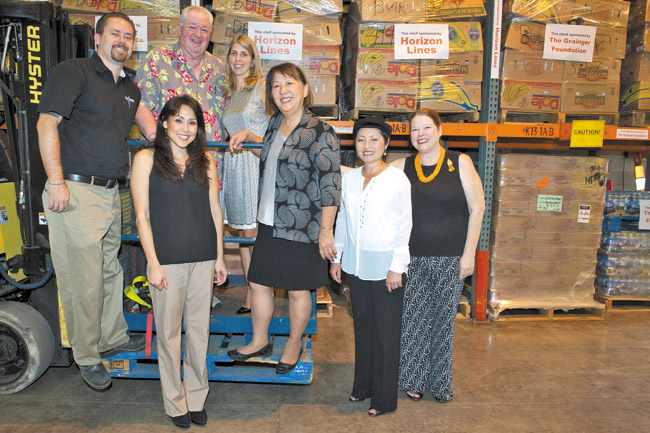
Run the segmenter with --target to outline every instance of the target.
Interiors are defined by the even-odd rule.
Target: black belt
[[[108,189],[111,189],[117,186],[123,186],[127,183],[122,179],[108,179],[96,176],[88,176],[73,174],[65,174],[64,179],[72,181],[79,182],[104,187]]]

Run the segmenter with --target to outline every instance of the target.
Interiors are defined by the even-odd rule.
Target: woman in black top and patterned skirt
[[[264,137],[260,160],[260,175],[258,220],[259,226],[248,277],[251,289],[251,310],[253,326],[253,339],[248,345],[229,351],[227,356],[236,361],[245,361],[253,357],[272,355],[273,346],[268,340],[268,330],[274,308],[273,287],[285,289],[289,294],[290,334],[275,372],[283,375],[293,370],[300,359],[302,351],[302,335],[308,323],[312,306],[310,291],[327,284],[328,261],[337,256],[334,244],[333,227],[340,199],[341,181],[338,139],[333,128],[317,118],[307,109],[311,96],[308,83],[301,69],[289,62],[272,67],[267,75],[266,90],[266,106],[275,112],[269,120],[269,126]]]
[[[218,178],[213,158],[206,151],[205,129],[202,109],[198,102],[188,95],[171,98],[162,109],[157,124],[157,133],[152,147],[139,151],[134,158],[131,179],[131,187],[140,241],[147,259],[147,277],[151,290],[156,328],[158,363],[165,410],[176,426],[187,428],[192,423],[202,425],[207,423],[207,415],[203,406],[209,390],[207,368],[210,310],[213,280],[222,285],[227,276],[223,253],[223,219],[219,201]],[[181,380],[181,322],[185,331],[185,348]]]
[[[440,118],[434,110],[420,108],[410,119],[411,141],[418,154],[392,163],[397,167],[403,169],[411,183],[413,225],[409,245],[411,260],[406,280],[403,309],[400,360],[399,389],[404,390],[412,400],[420,400],[427,389],[439,403],[452,401],[452,359],[455,317],[464,279],[474,272],[475,252],[478,242],[485,204],[481,181],[470,157],[460,153],[446,150],[438,143],[442,132]]]

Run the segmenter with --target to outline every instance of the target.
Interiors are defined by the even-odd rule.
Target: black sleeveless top
[[[422,183],[418,178],[414,164],[416,155],[408,157],[404,163],[404,172],[411,183],[413,227],[411,233],[409,248],[411,256],[462,256],[466,239],[469,214],[467,202],[460,178],[458,160],[460,152],[446,151],[443,166],[434,180],[428,183]],[[431,175],[435,169],[435,165],[421,167],[425,176]]]
[[[201,187],[190,172],[186,172],[182,180],[174,180],[159,174],[153,166],[149,178],[149,196],[150,220],[156,254],[161,265],[188,263],[215,260],[217,256],[217,234],[210,208],[209,187]]]

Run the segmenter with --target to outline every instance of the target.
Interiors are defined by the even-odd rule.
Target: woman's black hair
[[[185,171],[191,172],[198,184],[205,187],[209,186],[208,167],[210,160],[205,153],[206,147],[206,140],[205,125],[202,108],[196,100],[187,94],[170,98],[162,109],[158,119],[156,137],[152,143],[154,150],[154,167],[162,175],[171,179],[178,180],[182,179],[183,175],[174,161],[169,138],[163,123],[180,112],[181,107],[186,106],[192,110],[196,117],[198,129],[195,139],[187,146],[188,160]]]

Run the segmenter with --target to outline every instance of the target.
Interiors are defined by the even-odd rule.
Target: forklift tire
[[[35,381],[47,370],[53,358],[55,345],[54,337],[51,328],[43,316],[36,310],[27,304],[16,302],[0,302],[0,394],[11,394],[19,392]]]

